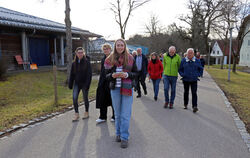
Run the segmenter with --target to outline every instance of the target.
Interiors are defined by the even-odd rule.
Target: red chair
[[[22,55],[15,55],[15,58],[18,64],[19,65],[23,65],[23,67],[24,69],[29,68],[30,63],[28,62],[24,62],[21,56]],[[25,68],[25,66],[26,66],[26,67]]]

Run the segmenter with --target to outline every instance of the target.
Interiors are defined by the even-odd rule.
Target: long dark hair
[[[84,48],[80,47],[77,47],[75,51],[75,56],[73,61],[74,71],[76,73],[81,71],[81,66],[83,71],[85,71],[87,68],[87,61],[86,54]],[[80,50],[82,50],[84,54],[82,59],[81,59],[80,63],[78,63],[78,59],[79,59],[77,55],[77,52]]]

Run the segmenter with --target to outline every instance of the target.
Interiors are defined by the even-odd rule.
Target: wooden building
[[[5,57],[6,61],[8,65],[8,70],[15,70],[19,68],[15,59],[15,55],[21,55],[22,59],[27,62],[35,63],[39,66],[44,66],[53,64],[53,62],[58,65],[65,65],[66,61],[66,57],[64,52],[65,46],[65,25],[60,23],[37,17],[19,12],[12,10],[6,8],[0,7],[0,57]],[[72,27],[72,36],[73,50],[80,46],[84,47],[88,53],[88,48],[89,38],[96,37],[100,37],[102,36],[91,32],[74,27]]]

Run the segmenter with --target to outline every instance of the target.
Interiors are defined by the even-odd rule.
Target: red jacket
[[[160,60],[156,60],[156,61],[155,65],[152,61],[151,59],[148,65],[148,72],[151,79],[161,79],[163,70],[163,66]]]

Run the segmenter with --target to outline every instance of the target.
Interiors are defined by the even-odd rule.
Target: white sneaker
[[[97,124],[107,121],[106,120],[100,119],[98,119],[96,120]]]
[[[111,118],[110,120],[111,122],[115,122],[115,119]]]

